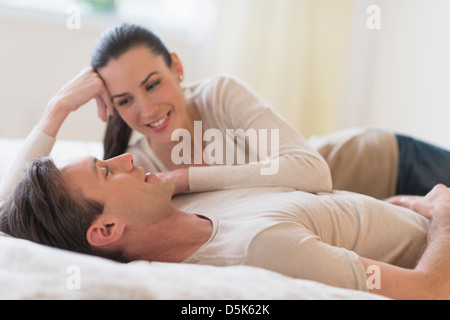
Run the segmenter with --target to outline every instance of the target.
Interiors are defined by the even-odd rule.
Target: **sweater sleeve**
[[[47,135],[36,127],[35,127],[24,141],[18,152],[8,166],[2,179],[0,182],[0,201],[3,201],[7,198],[14,187],[19,180],[22,173],[30,161],[44,157],[49,155],[56,141],[56,138]]]
[[[325,160],[312,148],[304,137],[296,130],[266,101],[259,94],[246,84],[232,77],[217,77],[213,82],[212,89],[201,95],[197,104],[211,105],[207,115],[209,123],[213,127],[217,126],[226,138],[224,150],[226,161],[219,165],[215,164],[208,166],[193,166],[189,168],[189,183],[191,192],[197,192],[223,189],[247,187],[288,187],[307,192],[328,192],[332,190],[331,176],[329,168]],[[247,136],[246,149],[250,155],[245,163],[237,161],[235,156],[232,162],[228,151],[235,148],[235,139],[231,136],[239,130]],[[255,155],[256,161],[251,161],[251,154]]]

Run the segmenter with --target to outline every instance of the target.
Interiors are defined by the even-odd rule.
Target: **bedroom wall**
[[[63,85],[79,72],[83,66],[89,65],[89,49],[100,29],[100,25],[86,27],[70,33],[66,27],[64,17],[2,9],[0,13],[0,37],[1,41],[0,60],[0,83],[2,102],[0,106],[0,136],[8,138],[24,138],[38,120],[49,100]],[[91,115],[96,113],[92,105],[88,105],[68,119],[61,132],[61,137],[74,138],[78,136],[82,138],[98,138],[104,126]]]
[[[14,10],[0,7],[0,138],[24,138],[38,121],[48,102],[54,94],[84,67],[90,65],[90,55],[93,43],[103,29],[122,20],[115,17],[96,15],[82,16],[80,29],[69,29],[66,23],[71,14],[47,14],[31,11]],[[208,68],[208,51],[203,49],[205,43],[183,32],[177,33],[162,26],[154,26],[138,18],[136,22],[145,24],[154,30],[165,42],[169,48],[174,48],[183,60],[186,74],[186,81],[193,81],[210,75]],[[59,135],[61,139],[101,141],[105,125],[96,116],[97,112],[95,102],[92,101],[70,116],[62,127]]]
[[[354,4],[353,13],[351,50],[345,98],[342,102],[341,126],[369,126],[382,128],[408,134],[432,142],[450,149],[450,87],[450,21],[449,17],[450,5],[449,0],[356,0]],[[366,23],[370,15],[365,12],[369,6],[376,4],[380,10],[380,29],[368,29]]]
[[[248,82],[274,105],[303,135],[321,134],[352,126],[368,126],[397,131],[419,137],[450,148],[450,108],[446,107],[450,99],[450,62],[450,42],[448,38],[450,2],[445,0],[210,0],[217,5],[219,14],[205,33],[191,36],[163,25],[151,26],[182,57],[186,71],[187,82],[223,72],[236,74]],[[0,137],[24,137],[37,121],[47,102],[57,90],[89,63],[90,50],[95,39],[103,28],[118,21],[114,18],[103,16],[82,19],[82,27],[78,30],[69,30],[66,26],[67,15],[45,14],[0,8]],[[95,103],[90,103],[77,113],[73,114],[63,126],[60,137],[66,139],[101,140],[104,126],[96,117]],[[372,5],[378,5],[381,11],[381,29],[371,30],[367,27],[368,9]]]
[[[341,62],[348,54],[351,0],[285,0],[281,1],[265,0],[211,0],[219,13],[216,20],[212,12],[212,23],[200,34],[196,33],[189,37],[184,30],[173,31],[167,26],[151,26],[169,45],[181,55],[186,71],[186,81],[195,80],[220,73],[235,74],[251,84],[258,91],[298,129],[306,136],[338,128],[336,102],[341,100],[346,64]],[[52,95],[84,66],[89,64],[89,55],[93,42],[103,28],[118,21],[106,17],[82,18],[81,30],[68,30],[66,26],[67,15],[47,15],[34,12],[5,10],[0,8],[0,39],[3,44],[0,54],[0,84],[3,91],[4,103],[0,105],[0,127],[0,137],[24,137],[36,122]],[[74,113],[64,125],[59,137],[65,139],[100,140],[105,126],[95,116],[95,103],[90,103],[78,112]]]

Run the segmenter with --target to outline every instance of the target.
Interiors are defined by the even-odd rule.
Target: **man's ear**
[[[108,223],[100,220],[93,223],[89,228],[86,233],[86,238],[89,244],[94,247],[101,247],[115,242],[120,239],[123,234],[125,227],[122,223],[116,221]]]

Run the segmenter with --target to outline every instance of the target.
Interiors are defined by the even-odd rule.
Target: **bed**
[[[245,266],[219,267],[196,265],[138,261],[125,264],[118,263],[105,259],[51,248],[0,234],[0,299],[141,299],[164,300],[293,300],[316,299],[356,299],[373,300],[384,299],[379,296],[358,291],[338,288],[311,281],[291,278],[266,270]],[[63,164],[66,160],[85,155],[91,155],[101,158],[102,150],[100,142],[72,141],[57,141],[51,155],[57,164]],[[0,138],[0,180],[4,172],[5,168],[23,140]]]

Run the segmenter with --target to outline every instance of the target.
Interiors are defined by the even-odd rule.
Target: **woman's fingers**
[[[104,86],[104,89],[100,96],[102,100],[104,105],[107,112],[110,116],[113,116],[115,111],[109,94],[106,88],[106,86]]]
[[[106,92],[102,94],[100,94],[95,98],[97,103],[98,113],[99,118],[104,122],[108,121],[107,120],[107,115],[113,116],[114,114],[114,108],[109,98],[109,96]]]
[[[98,115],[101,120],[105,122],[107,121],[107,117],[108,115],[113,116],[114,114],[114,107],[111,100],[105,84],[103,80],[98,73],[93,70],[92,72],[94,73],[96,78],[98,79],[101,84],[97,94],[96,99],[98,110]]]
[[[98,112],[98,117],[104,122],[106,122],[107,121],[106,110],[107,109],[105,103],[103,102],[101,97],[97,96],[96,99],[97,106]]]

